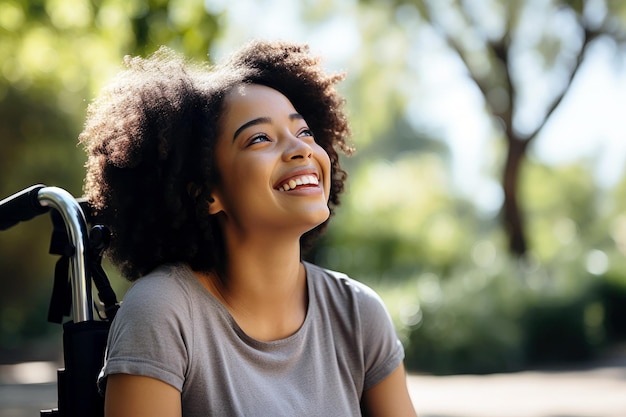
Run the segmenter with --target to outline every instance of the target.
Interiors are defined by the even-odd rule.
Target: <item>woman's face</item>
[[[255,84],[246,84],[233,89],[225,98],[225,111],[220,120],[219,133],[215,151],[217,168],[221,179],[213,194],[214,201],[210,207],[211,214],[223,213],[225,229],[231,228],[238,233],[249,233],[255,230],[263,230],[277,233],[283,230],[297,231],[301,235],[327,220],[329,216],[328,200],[330,191],[331,167],[329,156],[322,147],[318,145],[306,122],[284,95],[272,88]]]

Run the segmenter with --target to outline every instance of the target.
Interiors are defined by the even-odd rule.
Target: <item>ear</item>
[[[209,205],[208,210],[210,215],[214,215],[224,211],[224,207],[221,201],[222,201],[217,191],[213,191],[210,196],[209,201]]]

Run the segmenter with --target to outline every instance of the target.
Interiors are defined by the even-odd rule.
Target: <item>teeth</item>
[[[310,175],[304,175],[306,176],[299,177],[295,179],[292,179],[279,188],[279,190],[288,191],[294,189],[298,186],[311,184],[316,185],[319,183],[317,177]]]

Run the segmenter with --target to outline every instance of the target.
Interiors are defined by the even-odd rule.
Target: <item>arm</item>
[[[417,417],[417,415],[408,392],[404,367],[401,363],[388,377],[370,389],[363,393],[362,404],[363,415],[370,417]]]
[[[113,374],[108,377],[105,398],[105,417],[182,417],[180,392],[172,386],[159,380],[149,377],[125,374]]]

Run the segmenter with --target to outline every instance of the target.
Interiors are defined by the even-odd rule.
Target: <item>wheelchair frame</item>
[[[64,368],[57,371],[58,407],[50,410],[40,410],[40,417],[100,417],[104,415],[104,398],[99,394],[96,384],[97,377],[103,364],[109,327],[119,305],[100,263],[102,252],[108,242],[108,236],[104,227],[95,225],[88,233],[88,219],[84,213],[91,214],[86,203],[82,203],[64,189],[38,184],[25,189],[0,201],[0,231],[50,211],[54,227],[50,253],[61,255],[55,271],[55,280],[48,321],[61,323],[64,316],[71,315],[71,320],[63,323],[63,346]],[[94,320],[94,307],[92,293],[92,281],[96,284],[98,295],[105,308],[105,318]]]

